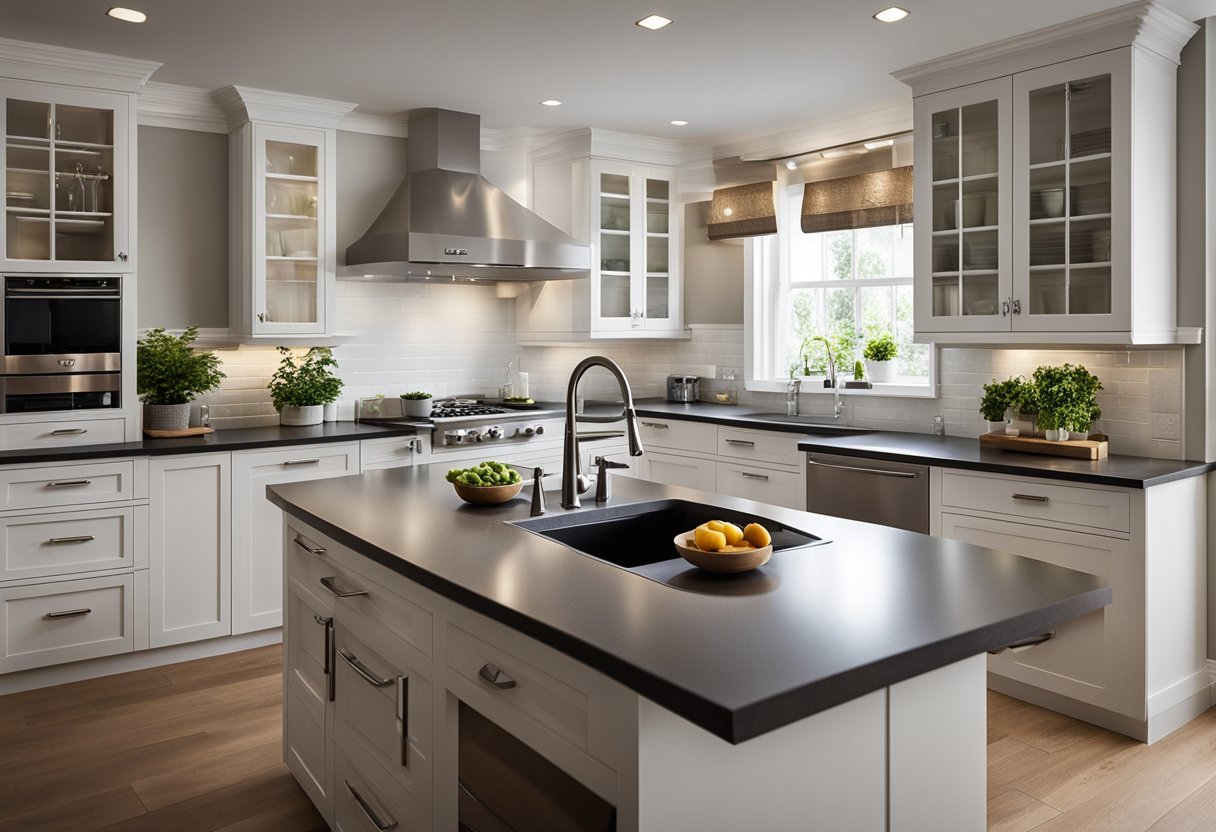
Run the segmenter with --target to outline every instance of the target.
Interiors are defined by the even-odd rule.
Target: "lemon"
[[[697,528],[694,534],[694,542],[697,548],[703,551],[713,552],[723,548],[726,544],[726,536],[720,531],[716,531],[711,529],[706,526],[702,526]]]
[[[728,522],[724,522],[721,531],[724,533],[728,546],[737,546],[744,538],[744,532],[738,526]]]
[[[743,532],[743,537],[757,548],[762,548],[770,545],[772,541],[771,536],[768,531],[764,527],[757,523],[751,523],[746,526]]]

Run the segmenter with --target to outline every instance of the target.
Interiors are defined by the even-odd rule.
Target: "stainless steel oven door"
[[[121,357],[119,352],[108,352],[104,353],[90,353],[43,355],[3,355],[0,373],[6,376],[24,376],[93,373],[113,373],[121,371]]]
[[[91,374],[30,375],[0,377],[0,413],[29,413],[114,408],[120,407],[121,377],[119,373],[97,373]]]
[[[0,341],[6,361],[5,374],[40,374],[62,372],[107,372],[117,370],[121,348],[122,310],[120,281],[116,278],[52,276],[44,277],[6,276],[4,280],[4,305],[0,320]],[[86,367],[83,363],[84,356],[107,356]]]

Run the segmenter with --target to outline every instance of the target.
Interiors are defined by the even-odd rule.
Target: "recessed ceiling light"
[[[107,15],[116,19],[131,23],[144,23],[147,19],[147,14],[136,10],[123,7],[112,7],[107,10]]]
[[[637,21],[635,25],[651,30],[658,30],[670,25],[673,21],[666,17],[656,14],[651,14]]]
[[[674,126],[685,126],[689,123],[685,120],[673,120],[669,123]]]
[[[899,21],[905,18],[909,15],[909,11],[901,7],[893,6],[884,9],[874,14],[873,17],[881,22],[887,23],[891,23]]]
[[[561,105],[563,103],[559,100],[553,99],[547,99],[539,102],[541,105],[549,107],[556,107]]]
[[[864,147],[868,150],[875,150],[887,147],[890,147],[894,145],[894,139],[885,139],[881,140],[868,141],[864,143]]]

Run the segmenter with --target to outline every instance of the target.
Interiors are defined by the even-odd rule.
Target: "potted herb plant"
[[[1023,377],[1013,377],[1001,382],[994,381],[984,385],[979,410],[987,422],[989,432],[1008,433],[1013,421],[1023,416],[1025,411],[1033,409],[1034,401],[1033,388]]]
[[[324,404],[336,401],[344,384],[332,371],[338,366],[329,347],[311,347],[298,361],[293,351],[285,347],[278,347],[282,359],[268,386],[273,405],[279,411],[281,424],[299,426],[320,424],[323,420]]]
[[[1096,392],[1102,389],[1101,381],[1083,366],[1067,364],[1059,366],[1043,366],[1036,369],[1032,378],[1039,409],[1039,424],[1044,430],[1047,439],[1055,441],[1087,437],[1093,422],[1102,413],[1096,402]]]
[[[428,392],[416,391],[402,394],[401,393],[402,407],[404,415],[419,418],[429,418],[432,408],[432,394]]]
[[[190,403],[195,397],[218,387],[226,375],[220,370],[221,360],[212,351],[195,349],[191,345],[197,338],[197,327],[190,326],[177,337],[160,327],[149,330],[137,342],[137,393],[144,403],[143,420],[145,430],[184,430],[189,427]]]
[[[863,356],[866,361],[867,372],[871,381],[879,383],[890,383],[898,373],[898,364],[897,360],[898,348],[894,339],[888,332],[883,334],[867,339],[863,349]]]

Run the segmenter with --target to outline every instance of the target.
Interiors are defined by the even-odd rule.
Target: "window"
[[[806,234],[800,228],[801,187],[791,189],[777,237],[754,241],[752,251],[752,302],[762,307],[747,319],[756,322],[749,335],[750,357],[748,378],[755,390],[803,373],[804,359],[812,377],[826,375],[827,353],[822,344],[808,339],[821,335],[829,338],[841,377],[852,378],[854,359],[860,359],[866,338],[889,332],[898,344],[899,374],[895,385],[881,385],[882,394],[932,395],[933,359],[932,345],[913,343],[913,247],[912,224]]]

